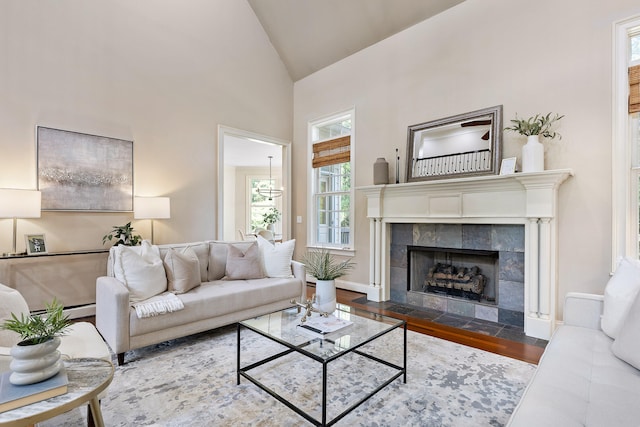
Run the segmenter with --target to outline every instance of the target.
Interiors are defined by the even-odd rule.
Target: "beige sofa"
[[[117,356],[119,365],[123,363],[126,351],[230,324],[259,315],[290,307],[292,299],[300,300],[306,297],[306,272],[303,264],[287,259],[287,267],[291,267],[290,274],[259,278],[229,280],[227,260],[231,246],[244,250],[257,242],[235,242],[205,241],[185,244],[159,245],[160,258],[166,261],[168,252],[184,251],[187,247],[197,256],[201,280],[199,285],[183,293],[175,294],[185,308],[173,312],[140,318],[132,304],[129,287],[116,277],[127,275],[127,271],[119,271],[118,248],[111,248],[107,268],[107,276],[99,277],[96,283],[96,327]],[[264,263],[274,262],[265,255]],[[243,276],[236,271],[235,276]],[[282,261],[282,255],[276,257]]]

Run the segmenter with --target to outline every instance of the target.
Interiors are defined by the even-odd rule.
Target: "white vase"
[[[313,305],[316,309],[322,312],[329,313],[333,313],[336,309],[336,289],[334,280],[317,280],[316,285],[316,293],[315,291],[316,299]]]
[[[527,137],[527,142],[522,149],[522,172],[537,172],[544,171],[544,147],[542,143],[540,143],[538,135],[532,135]]]
[[[27,345],[16,344],[12,347],[10,352],[12,359],[10,366],[11,374],[8,380],[15,385],[24,385],[36,383],[52,377],[58,373],[63,366],[60,353],[57,349],[60,344],[60,337],[54,337],[54,338],[41,344]]]

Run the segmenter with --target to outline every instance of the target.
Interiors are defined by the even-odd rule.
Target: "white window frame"
[[[253,180],[260,180],[269,181],[269,175],[259,174],[247,174],[245,185],[246,190],[245,211],[245,227],[248,232],[256,232],[251,226],[251,212],[253,204],[252,203],[252,187],[251,185]],[[265,202],[263,206],[272,206],[276,208],[282,213],[282,209],[277,199],[274,198],[271,202]],[[278,221],[274,226],[274,230],[275,234],[282,234],[281,225],[281,221]],[[276,188],[280,187],[277,177],[272,177],[273,185]]]
[[[629,93],[628,76],[628,68],[632,65],[629,60],[630,45],[629,41],[630,37],[640,26],[640,15],[614,23],[613,34],[614,47],[612,117],[613,128],[612,141],[612,248],[611,271],[614,271],[620,257],[627,256],[638,259],[638,179],[640,175],[640,170],[632,168],[631,160],[634,153],[630,136],[630,124],[628,110],[628,97]]]
[[[307,232],[307,248],[326,248],[333,252],[343,255],[353,256],[355,253],[354,249],[356,233],[355,226],[355,146],[356,135],[355,126],[356,119],[355,108],[352,108],[332,114],[308,122],[308,167],[309,173],[308,178],[307,207],[307,212],[309,212],[309,220]],[[313,128],[335,120],[345,116],[350,116],[352,125],[350,136],[350,157],[351,179],[349,196],[351,200],[350,205],[349,244],[345,246],[329,246],[325,244],[317,242],[317,231],[318,225],[317,210],[315,206],[315,198],[316,190],[315,186],[317,181],[316,176],[318,170],[312,167],[313,152],[312,149],[313,144],[321,141],[313,141]]]

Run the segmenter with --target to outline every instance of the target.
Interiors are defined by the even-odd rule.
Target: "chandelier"
[[[273,183],[272,176],[272,160],[273,156],[268,156],[269,160],[269,188],[260,188],[256,191],[262,196],[265,197],[269,200],[273,200],[273,198],[277,198],[283,195],[283,189],[277,189],[273,188],[272,183]]]

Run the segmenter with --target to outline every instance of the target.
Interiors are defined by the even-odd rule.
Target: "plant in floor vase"
[[[271,207],[268,211],[263,214],[263,221],[267,230],[273,231],[274,227],[274,224],[280,220],[282,215],[280,211],[275,207]]]
[[[131,226],[131,221],[122,226],[113,226],[112,231],[102,237],[103,246],[107,241],[110,241],[115,238],[115,241],[114,245],[118,245],[135,246],[140,245],[142,241],[142,237],[139,235],[133,235],[134,228]]]
[[[19,319],[13,312],[10,319],[5,320],[0,327],[5,330],[13,331],[20,335],[21,341],[12,347],[11,352],[12,360],[10,366],[11,371],[10,380],[11,384],[20,385],[31,384],[45,380],[57,374],[63,366],[60,353],[57,349],[60,344],[60,337],[71,324],[68,316],[64,314],[64,306],[55,299],[50,303],[46,305],[46,311],[41,314],[21,314]]]
[[[542,136],[549,139],[562,138],[560,134],[552,129],[564,115],[549,113],[545,115],[537,114],[527,119],[516,118],[511,120],[512,126],[505,127],[506,130],[515,132],[523,136],[527,136],[527,143],[523,146],[522,163],[522,172],[535,172],[544,170],[544,147],[540,142],[538,137]]]
[[[336,296],[335,279],[345,275],[356,265],[349,259],[340,261],[326,248],[309,251],[302,259],[302,263],[305,264],[306,273],[316,278],[316,289],[314,307],[322,312],[331,313],[336,310]]]

